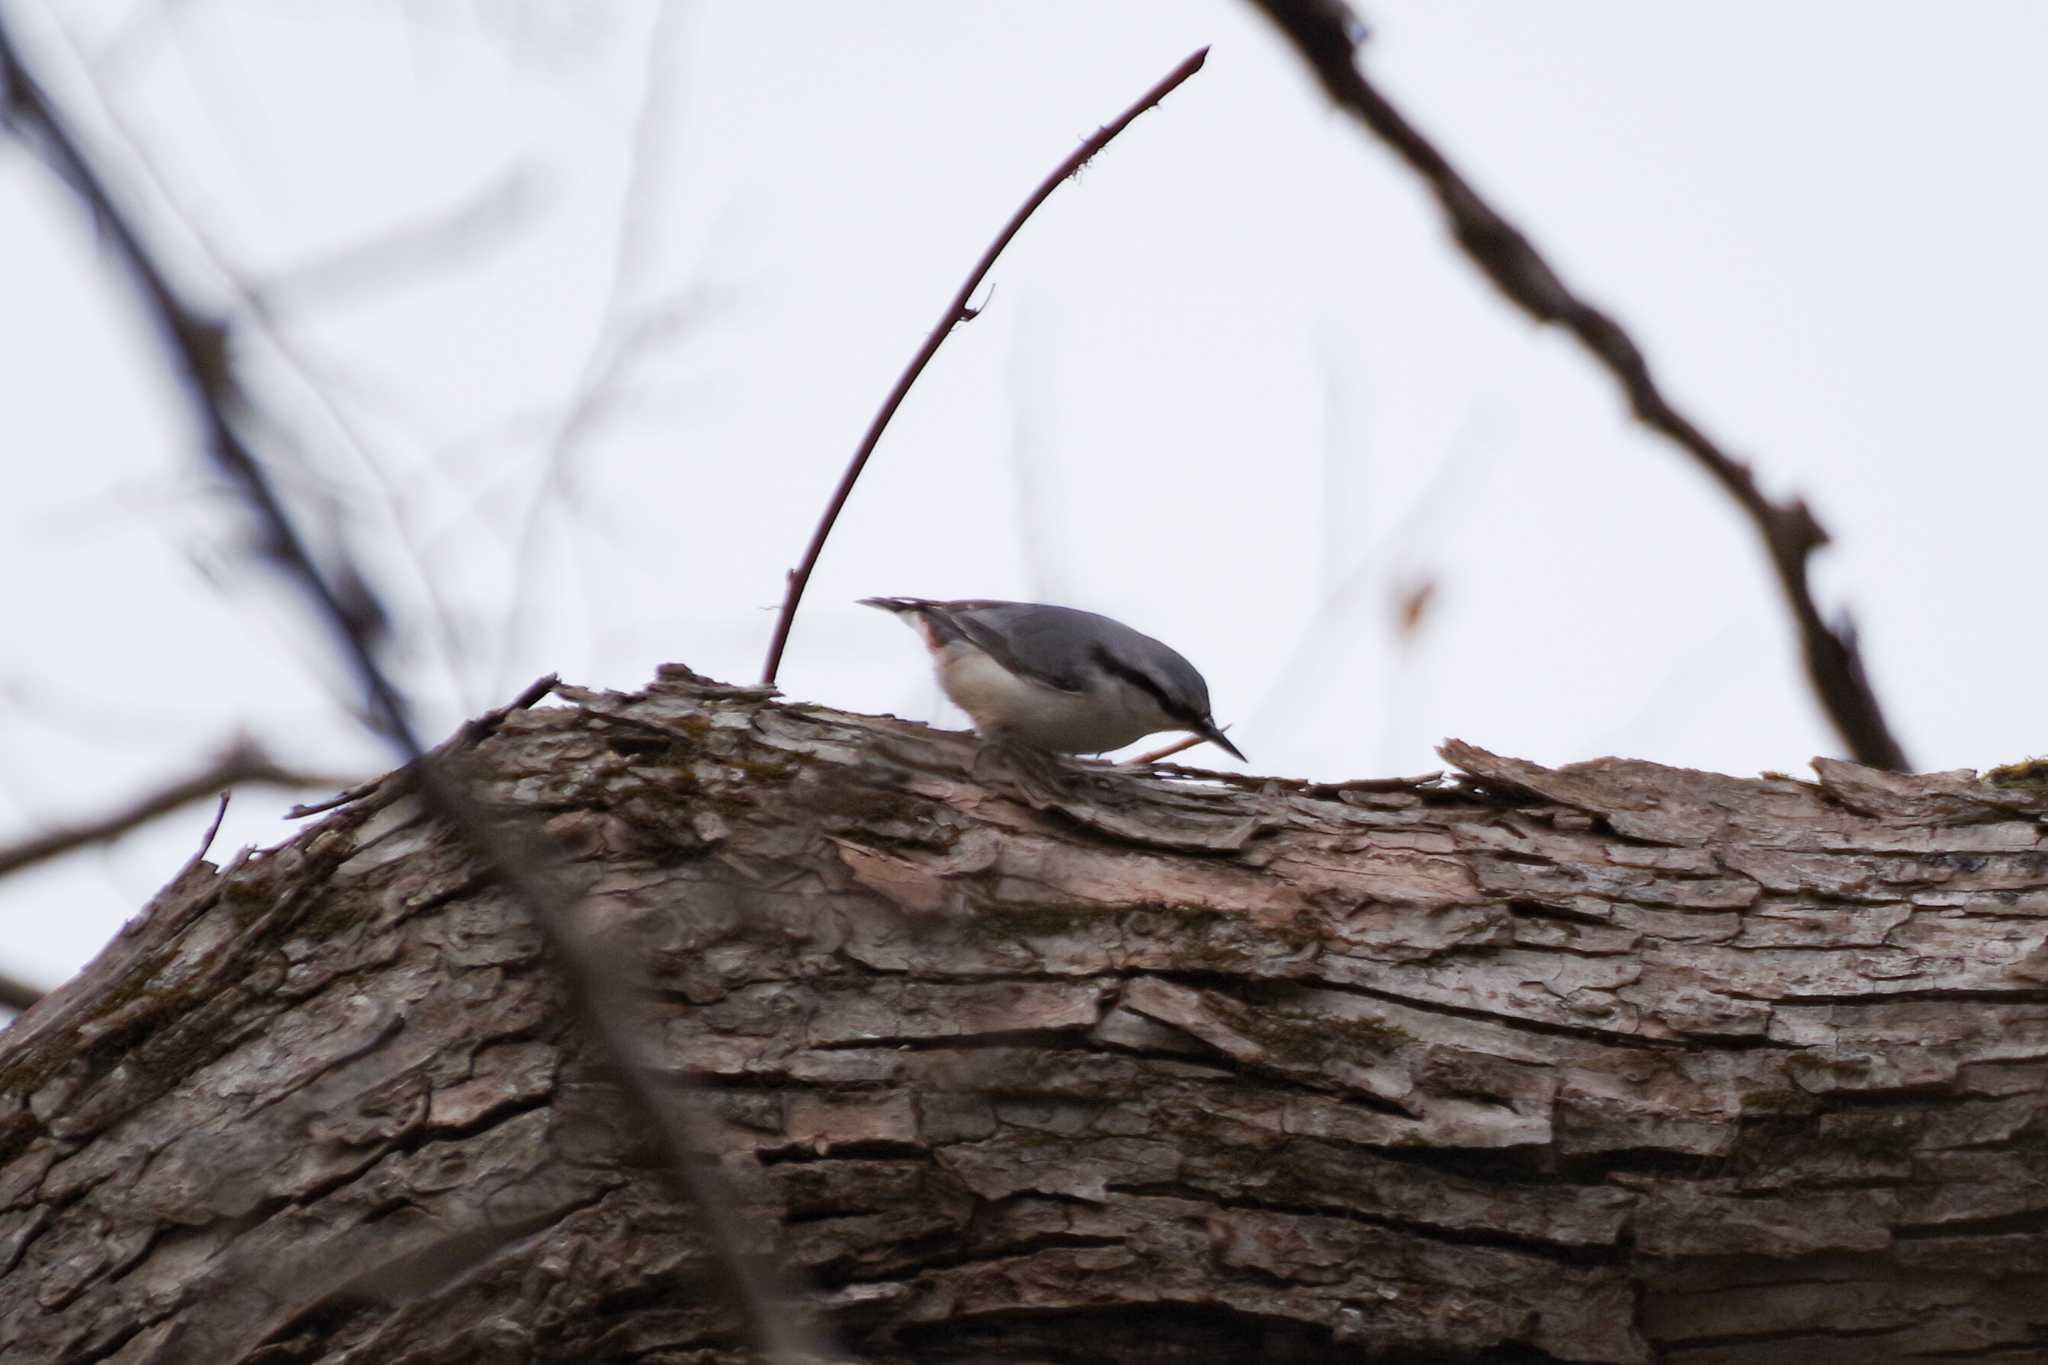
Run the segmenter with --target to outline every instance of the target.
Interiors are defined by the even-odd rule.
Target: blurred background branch
[[[1366,26],[1342,0],[1255,0],[1310,65],[1332,100],[1378,136],[1429,183],[1461,248],[1511,301],[1539,321],[1566,327],[1621,384],[1638,419],[1683,448],[1742,507],[1763,539],[1802,645],[1810,683],[1851,754],[1863,763],[1899,771],[1910,766],[1866,675],[1854,628],[1845,615],[1831,626],[1812,596],[1807,561],[1829,538],[1803,501],[1776,502],[1763,492],[1747,465],[1728,454],[1663,395],[1640,348],[1618,322],[1574,293],[1526,235],[1499,212],[1361,71],[1356,55]]]
[[[160,337],[213,460],[243,495],[260,526],[262,559],[308,595],[369,699],[371,721],[402,755],[426,808],[459,834],[478,861],[511,893],[552,948],[568,992],[608,1060],[614,1079],[654,1139],[676,1192],[692,1205],[731,1298],[744,1313],[752,1338],[767,1359],[785,1365],[831,1354],[822,1333],[794,1310],[778,1269],[757,1251],[698,1133],[686,1092],[660,1073],[623,1006],[640,974],[574,926],[568,916],[578,891],[561,871],[550,843],[538,830],[509,831],[476,803],[427,751],[412,727],[407,700],[376,658],[387,615],[364,571],[340,547],[325,567],[317,559],[238,425],[260,409],[234,373],[225,321],[202,314],[181,296],[90,162],[67,123],[19,56],[6,16],[0,13],[0,85],[9,130],[33,145],[105,233]]]
[[[51,830],[45,834],[0,847],[0,877],[88,845],[114,839],[179,808],[241,786],[256,784],[301,791],[344,786],[351,780],[286,767],[253,741],[243,737],[226,746],[210,763],[196,771],[171,780],[132,799],[129,803],[96,819]]]

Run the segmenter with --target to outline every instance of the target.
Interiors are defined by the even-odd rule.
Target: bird
[[[918,633],[930,651],[940,685],[950,699],[968,713],[983,741],[1018,742],[1038,749],[1066,753],[1102,753],[1160,731],[1185,731],[1217,745],[1243,762],[1245,757],[1214,723],[1206,681],[1188,660],[1169,646],[1109,617],[1065,606],[994,600],[941,601],[910,597],[870,597],[859,603],[895,614]]]

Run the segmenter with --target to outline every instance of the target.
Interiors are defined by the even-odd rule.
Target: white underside
[[[1013,738],[1044,749],[1076,753],[1097,753],[1119,748],[1151,733],[1184,728],[1162,712],[1147,695],[1102,675],[1088,678],[1086,690],[1078,693],[1062,691],[1012,674],[981,650],[962,641],[952,641],[933,652],[940,684],[948,697],[971,717],[977,731],[985,736]]]

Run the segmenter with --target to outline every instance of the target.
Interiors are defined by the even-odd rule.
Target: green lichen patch
[[[2048,790],[2048,758],[2029,758],[2019,762],[1994,767],[1984,772],[1983,779],[1992,786],[2008,789]]]

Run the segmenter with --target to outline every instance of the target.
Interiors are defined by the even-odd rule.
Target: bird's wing
[[[1085,640],[1077,638],[1070,624],[1059,619],[1063,615],[1080,616],[1060,608],[1032,604],[992,601],[929,603],[925,609],[959,637],[987,653],[1007,671],[1056,690],[1079,693],[1084,687],[1082,669],[1089,657]]]

